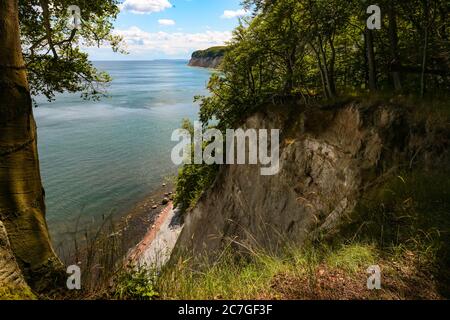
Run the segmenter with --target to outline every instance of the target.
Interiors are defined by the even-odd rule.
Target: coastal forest
[[[450,0],[380,0],[375,3],[363,0],[243,0],[242,5],[249,15],[242,17],[226,47],[212,48],[208,53],[192,55],[194,60],[212,58],[214,70],[207,85],[208,95],[194,97],[200,106],[199,117],[205,128],[281,128],[280,173],[272,177],[261,177],[254,166],[187,164],[181,167],[175,180],[174,206],[181,210],[184,227],[168,263],[158,268],[131,268],[121,261],[107,262],[112,268],[84,291],[73,293],[66,290],[66,268],[56,254],[50,239],[45,216],[45,192],[42,186],[37,147],[37,131],[33,116],[34,96],[42,95],[51,100],[60,92],[80,93],[83,99],[101,99],[111,79],[109,75],[96,69],[80,46],[108,46],[115,51],[126,53],[121,38],[113,33],[113,22],[119,11],[117,0],[77,1],[87,18],[82,29],[67,29],[67,8],[74,1],[58,0],[0,0],[0,298],[152,299],[445,299],[450,297],[450,154]],[[382,290],[366,290],[367,268],[376,265],[382,267]],[[186,120],[181,125],[192,132],[192,124]]]

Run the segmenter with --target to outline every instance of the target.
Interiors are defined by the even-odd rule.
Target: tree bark
[[[424,0],[423,2],[424,16],[424,44],[423,49],[422,66],[420,84],[420,95],[423,99],[426,89],[425,76],[427,65],[427,61],[428,57],[427,54],[428,50],[429,30],[429,5],[428,0]]]
[[[326,98],[328,99],[330,98],[329,93],[327,87],[327,83],[325,76],[325,71],[321,61],[321,58],[319,53],[312,43],[310,43],[310,47],[311,47],[316,56],[317,63],[321,78],[322,85],[322,89],[324,93]]]
[[[368,78],[369,90],[374,93],[377,89],[376,68],[374,47],[373,32],[373,31],[366,28],[365,31],[366,52],[367,56],[368,72]]]
[[[321,56],[323,61],[322,60],[323,71],[326,87],[326,92],[327,98],[331,99],[335,98],[336,94],[334,79],[334,58],[335,60],[334,53],[334,49],[332,46],[332,56],[330,60],[331,62],[328,61],[326,53],[325,54],[324,43],[322,38],[319,34],[318,39],[319,50],[320,56],[318,56],[319,61]],[[331,41],[330,42],[332,45]]]
[[[19,31],[18,0],[0,0],[0,219],[4,225],[15,257],[29,285],[39,293],[49,289],[56,284],[50,283],[61,279],[55,275],[61,275],[62,265],[52,247],[45,218],[44,192],[41,181],[37,147],[36,126],[33,115],[32,104],[22,52]]]
[[[30,298],[31,297],[25,293],[31,292],[16,261],[15,257],[11,249],[10,243],[5,229],[3,224],[0,220],[0,300],[7,299],[9,298],[7,292],[5,298],[5,292],[1,292],[3,288],[10,292],[9,294],[24,299]]]
[[[329,64],[329,79],[330,83],[329,84],[330,90],[334,98],[337,94],[336,84],[335,75],[335,68],[336,56],[336,52],[334,44],[332,37],[328,39],[330,47],[331,55],[331,56]]]
[[[390,43],[391,60],[391,66],[396,67],[400,66],[400,57],[398,45],[397,23],[396,12],[392,0],[388,4],[388,12],[389,26],[388,30]],[[395,91],[401,91],[402,89],[400,74],[398,71],[392,71],[391,73],[394,87]]]

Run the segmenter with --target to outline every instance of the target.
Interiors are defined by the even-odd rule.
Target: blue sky
[[[114,53],[108,48],[90,48],[86,49],[92,60],[141,60],[164,59],[188,59],[193,51],[223,44],[231,38],[231,32],[238,24],[238,17],[245,14],[240,5],[240,0],[123,0],[120,13],[115,23],[116,33],[122,35],[126,43],[127,51],[131,53],[126,56]]]

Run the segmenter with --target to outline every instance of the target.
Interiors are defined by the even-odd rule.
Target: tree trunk
[[[398,45],[397,22],[396,14],[394,6],[392,0],[389,2],[388,11],[389,26],[388,30],[390,43],[391,60],[391,67],[398,67],[400,64],[400,58]],[[395,91],[401,91],[402,89],[400,74],[398,71],[392,71],[391,73]]]
[[[286,79],[284,87],[284,93],[288,95],[291,94],[294,87],[294,68],[296,56],[296,48],[293,48],[291,52],[287,54],[286,63],[286,68],[287,70],[286,75]]]
[[[336,52],[333,40],[331,36],[329,39],[329,43],[331,52],[331,56],[329,64],[329,77],[328,77],[330,82],[329,84],[330,90],[334,98],[337,94],[336,83],[335,76],[335,72]]]
[[[424,0],[423,2],[424,12],[424,44],[423,49],[422,66],[420,84],[420,95],[423,99],[426,89],[425,76],[427,65],[427,58],[428,60],[427,54],[428,50],[429,30],[429,5],[428,0]]]
[[[3,224],[0,220],[0,300],[8,300],[10,296],[17,297],[21,299],[28,299],[32,297],[29,293],[31,292],[16,261],[15,257],[11,249],[10,243],[5,229]]]
[[[62,266],[52,247],[45,219],[44,191],[41,182],[37,149],[36,126],[33,115],[32,104],[20,42],[18,11],[18,0],[0,0],[0,219],[4,225],[15,257],[27,281],[34,290],[41,292],[52,287],[50,281],[54,282],[61,279],[54,276],[61,275]]]
[[[365,32],[366,52],[367,56],[368,72],[368,78],[369,90],[374,93],[377,89],[376,68],[374,47],[373,32],[373,31],[367,28],[366,27]]]
[[[318,64],[318,68],[320,73],[322,85],[322,88],[326,98],[329,99],[330,97],[328,92],[327,85],[325,77],[325,71],[321,61],[321,58],[319,53],[312,43],[310,43],[310,46],[314,52],[316,56],[316,59]]]
[[[334,81],[333,76],[330,71],[330,66],[325,52],[324,45],[323,41],[320,35],[318,37],[319,51],[321,56],[323,60],[323,69],[325,80],[326,85],[327,97],[331,99],[335,98]]]

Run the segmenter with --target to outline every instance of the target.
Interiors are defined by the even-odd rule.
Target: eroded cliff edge
[[[352,101],[338,106],[305,108],[299,105],[270,106],[247,119],[242,128],[281,129],[280,152],[280,173],[273,176],[261,176],[259,166],[245,165],[223,166],[211,188],[204,193],[194,209],[186,213],[184,229],[177,244],[175,252],[186,251],[196,254],[201,252],[216,253],[227,243],[234,243],[235,248],[253,246],[271,250],[275,250],[289,243],[301,245],[305,240],[320,236],[332,236],[345,222],[347,217],[355,208],[367,190],[373,188],[385,178],[403,167],[422,166],[425,171],[427,166],[444,166],[448,161],[448,147],[450,136],[448,128],[436,127],[428,120],[417,120],[412,112],[403,106],[391,103]]]

